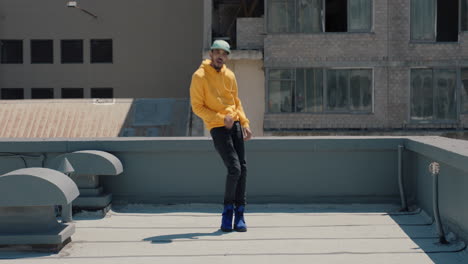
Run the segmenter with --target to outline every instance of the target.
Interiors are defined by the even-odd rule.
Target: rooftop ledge
[[[468,156],[468,141],[447,138],[435,136],[325,136],[286,136],[284,137],[272,136],[254,138],[245,144],[253,150],[258,148],[274,150],[289,149],[306,150],[311,149],[316,151],[330,149],[394,149],[397,144],[404,144],[411,148],[420,149],[425,145],[445,149],[458,154]],[[213,150],[210,137],[96,137],[94,138],[0,138],[0,145],[4,151],[18,151],[18,147],[24,148],[28,151],[46,151],[47,149],[58,150],[58,146],[70,148],[76,148],[82,145],[88,146],[95,144],[100,147],[103,147],[110,151],[114,150],[129,151],[133,150],[144,151],[173,150],[183,150],[186,148],[192,149],[193,147]],[[422,147],[417,147],[418,143]],[[155,148],[156,144],[160,147]]]
[[[258,137],[246,143],[247,154],[249,203],[383,203],[400,204],[399,174],[402,175],[408,203],[421,208],[430,215],[432,211],[432,178],[427,166],[432,162],[440,162],[439,199],[443,224],[461,237],[468,241],[468,212],[466,208],[468,193],[468,141],[430,136],[421,137],[351,136],[325,136],[321,137]],[[157,138],[78,138],[28,139],[0,138],[0,175],[26,165],[30,167],[46,165],[55,157],[64,153],[83,150],[98,150],[110,152],[122,161],[124,172],[116,177],[101,177],[103,187],[113,194],[114,201],[126,203],[216,203],[222,201],[225,168],[208,137],[161,137]]]
[[[84,148],[92,148],[98,146],[100,150],[111,151],[165,152],[166,151],[192,151],[215,152],[209,137],[116,137],[114,138],[0,138],[0,149],[6,152],[17,152],[19,148],[28,151],[71,151],[80,150]],[[261,137],[255,138],[246,143],[249,151],[302,151],[309,150],[316,151],[352,149],[356,151],[370,149],[395,149],[397,144],[402,142],[403,138],[399,137],[355,137],[351,136],[347,137],[334,137],[325,136],[321,137]]]
[[[464,171],[468,171],[468,141],[447,138],[434,136],[336,136],[277,137],[273,136],[255,138],[246,143],[247,152],[318,152],[341,152],[391,151],[396,152],[399,144],[407,149],[435,159],[443,161]],[[210,137],[122,137],[102,138],[0,138],[0,149],[4,152],[64,152],[77,151],[85,149],[97,149],[110,152],[151,152],[155,153],[174,152],[208,152],[215,153]]]

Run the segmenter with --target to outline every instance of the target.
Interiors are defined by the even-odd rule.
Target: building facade
[[[365,132],[374,131],[465,130],[468,126],[468,37],[468,0],[225,0],[131,1],[123,0],[77,0],[78,8],[67,7],[67,1],[0,0],[0,95],[2,99],[69,98],[169,98],[188,98],[191,76],[207,53],[213,39],[226,39],[234,48],[228,65],[236,74],[239,85],[239,93],[256,135],[290,132],[351,131]]]
[[[262,60],[264,69],[265,87],[263,125],[266,134],[282,131],[369,131],[464,130],[468,125],[468,100],[467,96],[468,62],[468,34],[468,0],[265,0],[264,5],[264,16],[257,18],[264,26],[260,28],[254,22],[237,28],[237,48],[242,50],[243,44],[255,42],[255,36],[261,39]],[[239,17],[238,23],[247,19]]]
[[[265,130],[288,129],[383,129],[399,130],[423,128],[446,129],[462,129],[468,126],[466,111],[467,101],[464,85],[466,81],[468,51],[466,29],[466,1],[452,0],[447,1],[433,0],[302,0],[288,1],[273,0],[267,1],[266,24],[267,35],[264,42],[266,76],[267,106],[265,116]]]
[[[142,0],[81,0],[75,1],[59,0],[43,0],[39,1],[21,0],[0,0],[0,39],[1,43],[0,70],[0,98],[5,99],[88,98],[188,98],[191,75],[200,64],[203,38],[203,0],[152,1]],[[75,2],[78,7],[67,7]]]

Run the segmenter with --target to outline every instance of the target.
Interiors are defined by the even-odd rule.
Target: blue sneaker
[[[234,226],[234,230],[238,232],[246,232],[247,230],[247,226],[245,222],[244,216],[245,206],[242,205],[235,208],[235,215]]]
[[[221,230],[224,232],[230,232],[233,230],[232,227],[232,222],[233,218],[234,208],[232,204],[228,204],[224,206],[224,209],[222,215],[222,219]]]

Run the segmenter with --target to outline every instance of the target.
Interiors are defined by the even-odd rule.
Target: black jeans
[[[247,173],[242,128],[239,122],[235,122],[231,130],[224,127],[219,127],[211,129],[210,131],[215,148],[223,160],[228,172],[225,185],[225,189],[224,204],[246,205],[246,179]]]

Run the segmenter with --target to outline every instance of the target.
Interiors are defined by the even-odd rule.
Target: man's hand
[[[234,122],[233,118],[229,115],[226,115],[224,119],[224,124],[227,129],[232,129]]]
[[[252,133],[249,127],[243,127],[242,130],[243,128],[243,133],[244,141],[247,141],[251,139],[252,137]]]

